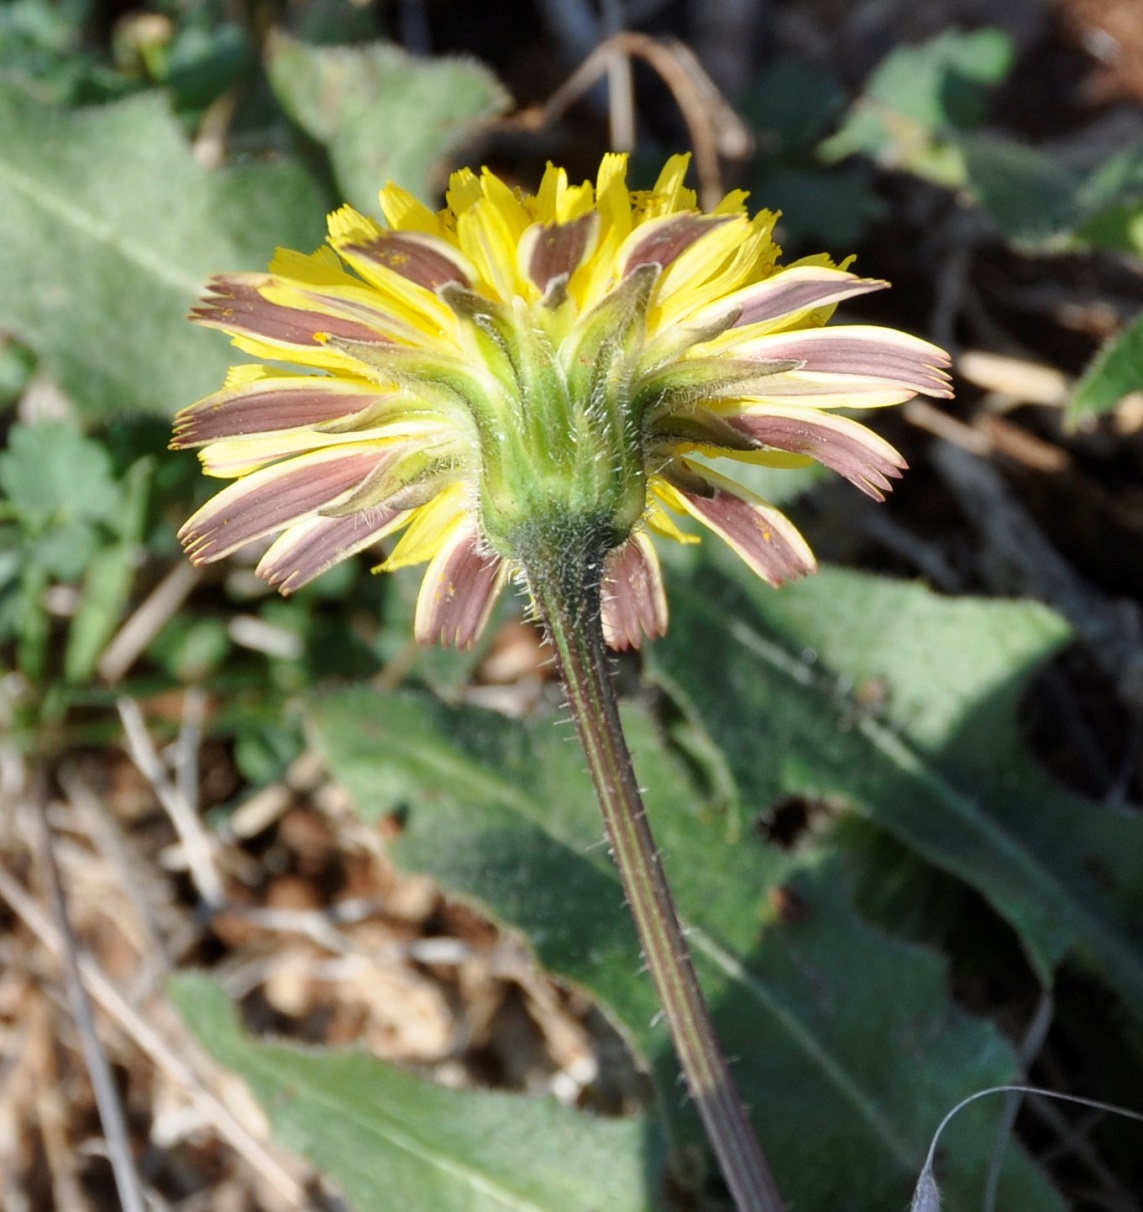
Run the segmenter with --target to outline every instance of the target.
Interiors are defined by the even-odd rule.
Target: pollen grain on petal
[[[803,536],[781,511],[734,482],[686,460],[681,460],[688,478],[694,477],[703,482],[703,491],[679,488],[669,482],[657,485],[657,490],[667,503],[678,510],[687,512],[720,537],[767,583],[777,586],[816,570],[816,561]]]
[[[422,643],[437,643],[458,648],[470,647],[482,632],[506,579],[507,567],[500,557],[482,546],[477,528],[469,522],[457,525],[430,562],[424,576],[418,596],[414,626],[416,639]]]
[[[444,283],[457,283],[470,287],[475,271],[455,246],[420,233],[382,232],[365,242],[348,242],[338,247],[352,262],[367,272],[369,268],[388,270],[433,293]]]

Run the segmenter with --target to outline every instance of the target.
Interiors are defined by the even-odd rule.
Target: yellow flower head
[[[174,446],[199,446],[206,473],[236,480],[191,517],[180,535],[195,562],[218,560],[253,539],[280,532],[257,566],[261,575],[287,593],[386,535],[403,532],[381,570],[428,562],[415,616],[418,639],[464,645],[475,641],[506,579],[528,576],[535,557],[573,550],[598,568],[605,633],[615,647],[635,646],[666,628],[667,610],[651,535],[685,541],[671,515],[691,515],[727,542],[772,585],[813,570],[815,560],[802,537],[781,512],[691,456],[702,455],[787,466],[818,460],[878,499],[905,465],[894,448],[835,408],[891,405],[920,393],[948,396],[947,354],[930,344],[890,328],[824,325],[839,302],[885,286],[817,257],[779,268],[771,213],[747,214],[741,192],[704,214],[684,182],[688,157],[673,157],[650,192],[627,188],[625,156],[608,155],[594,184],[569,185],[564,170],[549,166],[535,196],[515,191],[488,170],[453,175],[442,212],[435,213],[392,184],[379,195],[386,227],[345,206],[329,217],[329,245],[310,256],[280,250],[267,273],[218,276],[192,318],[230,334],[236,347],[271,364],[234,367],[223,389],[178,415]]]

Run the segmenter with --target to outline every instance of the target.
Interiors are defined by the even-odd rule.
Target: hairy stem
[[[530,587],[554,653],[604,817],[606,829],[645,956],[689,1088],[739,1212],[782,1212],[782,1202],[719,1045],[645,812],[622,727],[607,664],[599,604],[598,576],[569,577],[566,566],[545,577],[543,568],[528,567]]]

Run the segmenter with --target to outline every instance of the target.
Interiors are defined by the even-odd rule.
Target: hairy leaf
[[[642,1212],[649,1207],[645,1175],[647,1126],[637,1121],[610,1121],[588,1118],[547,1099],[443,1088],[359,1051],[321,1052],[280,1042],[254,1039],[243,1031],[224,991],[202,974],[183,973],[172,978],[170,990],[188,1025],[216,1059],[243,1077],[269,1117],[277,1137],[334,1179],[359,1210],[403,1209],[439,1212]]]
[[[888,939],[861,921],[852,906],[850,856],[831,830],[796,852],[786,852],[736,827],[736,818],[699,789],[641,710],[624,715],[652,820],[718,1026],[784,1194],[801,1212],[871,1212],[905,1204],[937,1120],[960,1096],[1015,1072],[1012,1054],[993,1029],[958,1012],[948,999],[942,962],[928,950]],[[407,866],[427,871],[528,934],[543,964],[598,996],[657,1071],[664,1115],[679,1115],[678,1073],[611,860],[601,841],[601,825],[580,751],[553,719],[514,722],[477,710],[451,710],[425,695],[386,696],[351,688],[315,703],[312,718],[318,744],[365,814],[392,813],[405,824],[396,855]],[[950,1209],[977,1207],[991,1141],[983,1119],[960,1126],[942,1178]],[[1011,1206],[1048,1210],[1061,1206],[1026,1160],[1013,1153],[1002,1186]],[[755,733],[754,748],[769,748],[764,733]],[[800,761],[795,752],[775,760]]]
[[[833,569],[775,595],[716,552],[699,589],[680,584],[672,597],[674,612],[669,637],[655,649],[655,663],[682,691],[728,761],[745,801],[766,803],[783,794],[836,797],[935,864],[979,890],[1016,929],[1045,983],[1065,955],[1091,966],[1143,1019],[1143,954],[1136,925],[1143,905],[1143,821],[1138,814],[1085,800],[1052,780],[1031,758],[1018,733],[1016,711],[1032,671],[1068,639],[1067,624],[1039,604],[944,599],[918,586]],[[863,688],[873,688],[880,708],[862,708]],[[695,652],[708,654],[701,668],[692,659]]]
[[[977,126],[984,116],[987,88],[1004,80],[1013,63],[1013,43],[1002,30],[986,28],[969,33],[946,31],[920,45],[896,47],[876,66],[861,96],[852,105],[839,130],[819,147],[822,156],[829,162],[862,152],[889,166],[899,167],[951,187],[959,187],[964,181],[964,161],[951,135]]]
[[[211,272],[264,267],[277,244],[310,249],[322,242],[324,201],[300,170],[285,164],[211,172],[200,167],[161,97],[152,93],[102,107],[67,111],[42,105],[13,89],[0,91],[0,324],[31,347],[80,408],[91,415],[135,410],[167,414],[218,387],[231,359],[225,339],[184,322]]]
[[[365,213],[376,214],[378,190],[392,180],[429,203],[442,183],[439,174],[447,158],[508,107],[508,95],[493,75],[476,61],[416,58],[390,43],[359,47],[313,47],[280,34],[270,41],[269,78],[284,108],[307,133],[327,147],[339,185],[350,202]]]

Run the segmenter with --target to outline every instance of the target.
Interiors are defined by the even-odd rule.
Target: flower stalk
[[[579,560],[554,543],[525,560],[530,591],[551,646],[603,814],[606,831],[643,950],[686,1081],[739,1212],[782,1212],[783,1204],[721,1049],[650,827],[621,724],[616,696],[610,676],[601,620],[599,562]]]
[[[708,463],[798,467],[816,460],[879,500],[905,468],[904,459],[884,439],[838,410],[898,405],[918,394],[950,396],[947,353],[909,334],[864,324],[827,324],[838,305],[886,286],[820,254],[782,266],[771,211],[750,215],[737,190],[706,214],[685,182],[688,156],[671,156],[651,190],[628,188],[626,156],[606,155],[594,182],[571,183],[563,169],[549,165],[535,194],[512,188],[489,170],[454,173],[439,213],[390,183],[378,197],[384,224],[345,206],[328,217],[328,244],[311,255],[279,249],[267,272],[216,276],[191,318],[224,332],[257,363],[234,366],[223,388],[178,414],[173,446],[200,449],[205,473],[232,482],[189,518],[179,534],[196,564],[221,560],[253,541],[273,536],[255,571],[284,593],[292,593],[341,561],[399,534],[378,572],[425,564],[413,628],[418,641],[466,647],[477,641],[507,583],[526,585],[555,653],[646,958],[689,1086],[740,1212],[780,1212],[782,1204],[719,1048],[642,805],[607,668],[604,646],[627,650],[666,633],[669,612],[654,540],[694,542],[688,519],[726,542],[760,578],[775,587],[813,571],[815,556],[782,511]]]

